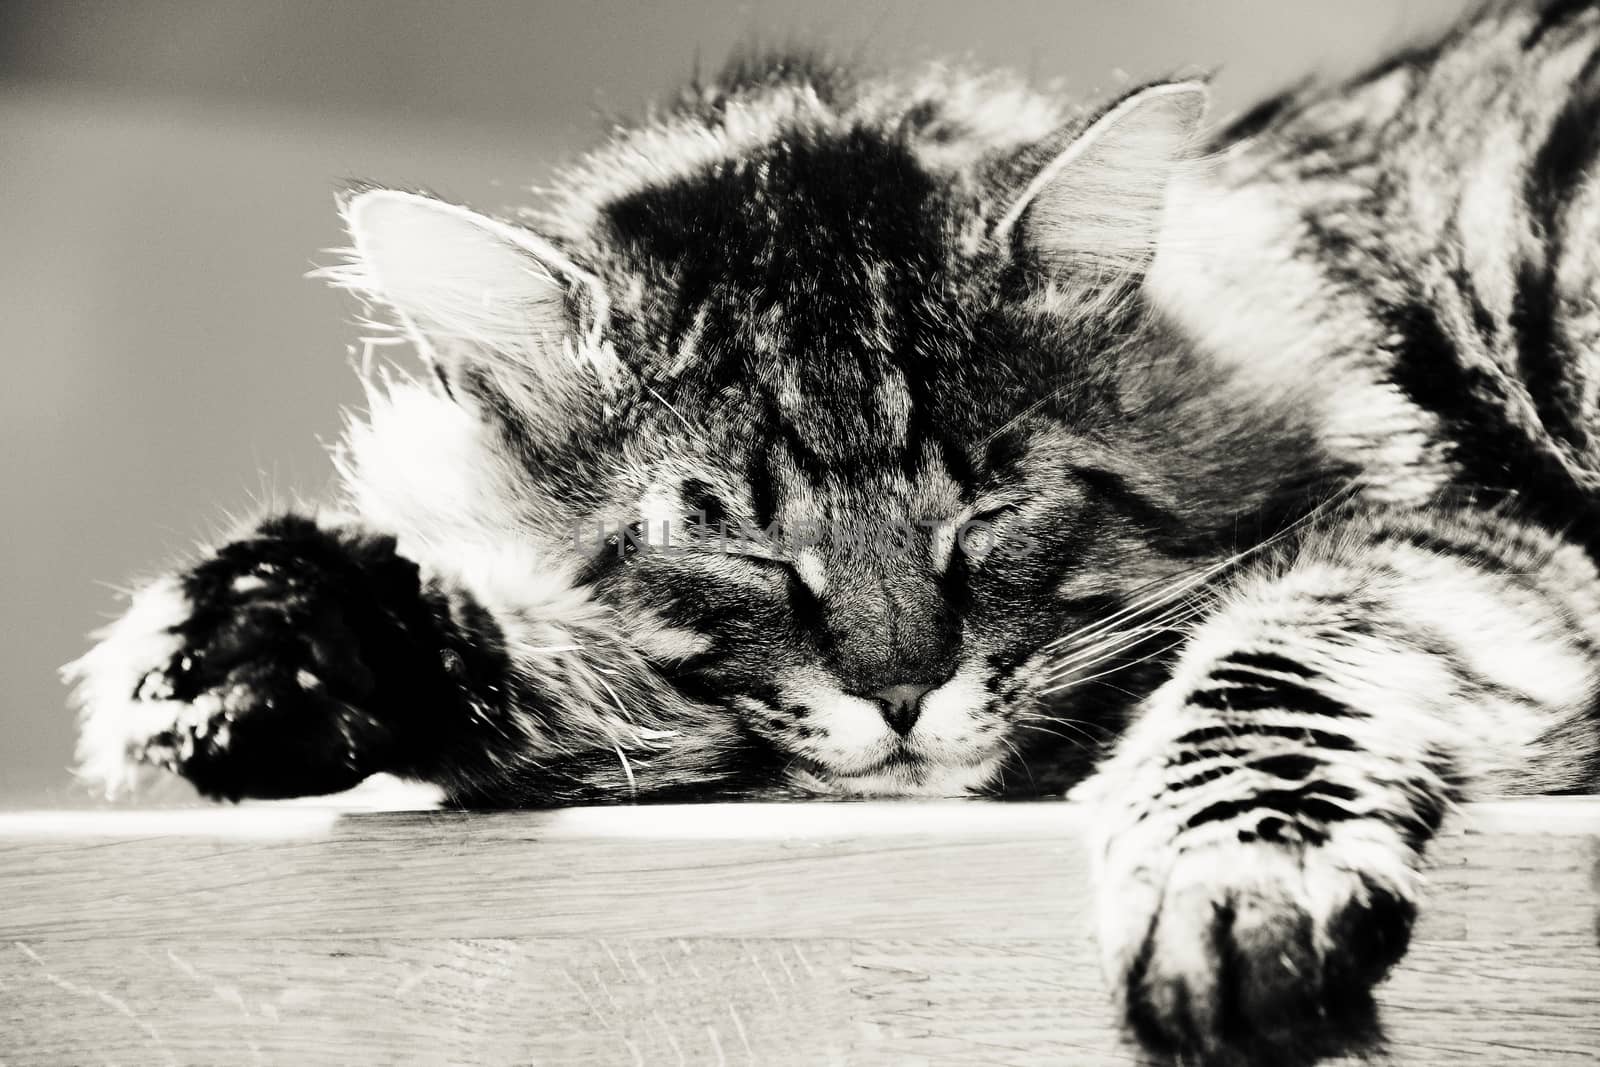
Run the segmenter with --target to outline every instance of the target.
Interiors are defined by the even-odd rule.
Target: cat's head
[[[1144,300],[1140,279],[1158,249],[1168,189],[1189,155],[1205,98],[1198,83],[1153,84],[1094,114],[1072,116],[1008,81],[947,77],[908,87],[872,82],[851,86],[778,64],[692,94],[679,109],[616,138],[563,176],[546,212],[503,222],[428,197],[385,190],[360,191],[346,204],[361,285],[390,307],[424,351],[449,398],[493,432],[531,536],[578,555],[579,575],[679,692],[724,711],[783,758],[794,781],[843,792],[952,793],[991,785],[1008,758],[1063,739],[1095,739],[1095,725],[1141,683],[1105,677],[1151,651],[1182,622],[1184,582],[1232,547],[1221,531],[1258,507],[1302,445],[1292,429],[1234,402]],[[1248,422],[1282,455],[1251,456],[1249,475],[1224,437]]]

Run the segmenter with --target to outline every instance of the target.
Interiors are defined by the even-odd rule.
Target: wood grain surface
[[[1114,1028],[1091,937],[1079,813],[1067,804],[916,803],[682,807],[490,814],[421,813],[349,814],[303,806],[156,812],[0,813],[0,1064],[658,1064],[1131,1064],[1145,1062]],[[1465,812],[1435,850],[1425,911],[1409,956],[1380,992],[1389,1064],[1600,1064],[1600,948],[1597,937],[1600,800],[1480,804]]]

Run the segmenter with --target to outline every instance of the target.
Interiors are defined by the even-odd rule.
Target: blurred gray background
[[[0,0],[0,350],[7,363],[0,387],[0,499],[5,507],[0,708],[0,804],[73,803],[88,796],[69,782],[73,725],[56,672],[116,605],[110,586],[159,569],[263,498],[329,491],[332,472],[321,445],[338,434],[340,406],[360,400],[345,354],[356,336],[349,300],[302,277],[340,239],[331,191],[348,177],[422,187],[493,210],[514,204],[558,162],[596,138],[605,114],[626,113],[745,42],[815,39],[884,64],[951,55],[1014,68],[1087,95],[1180,68],[1216,69],[1217,118],[1307,74],[1346,72],[1453,18],[1468,0],[1341,0],[1316,4],[1259,0],[1099,0],[1022,2],[831,0],[801,6],[756,2],[429,3],[405,0],[88,3]]]

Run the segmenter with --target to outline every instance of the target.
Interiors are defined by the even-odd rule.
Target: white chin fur
[[[912,769],[900,768],[867,774],[832,774],[816,771],[797,771],[791,775],[790,785],[823,795],[861,797],[897,797],[952,798],[969,796],[984,789],[994,779],[1000,760],[992,758],[973,765],[952,767],[924,766]]]

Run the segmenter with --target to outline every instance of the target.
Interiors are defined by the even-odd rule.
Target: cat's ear
[[[421,350],[452,385],[464,374],[493,384],[507,399],[545,415],[605,380],[614,358],[599,337],[606,313],[606,296],[598,280],[530,230],[431,197],[388,189],[371,189],[350,196],[341,206],[353,244],[353,263],[336,280],[389,306]]]
[[[995,238],[1018,246],[1052,273],[1089,270],[1097,274],[1125,275],[1141,273],[1155,253],[1172,178],[1193,158],[1194,146],[1208,100],[1208,90],[1201,81],[1154,84],[1128,95],[1094,120],[1037,174],[995,226]]]

